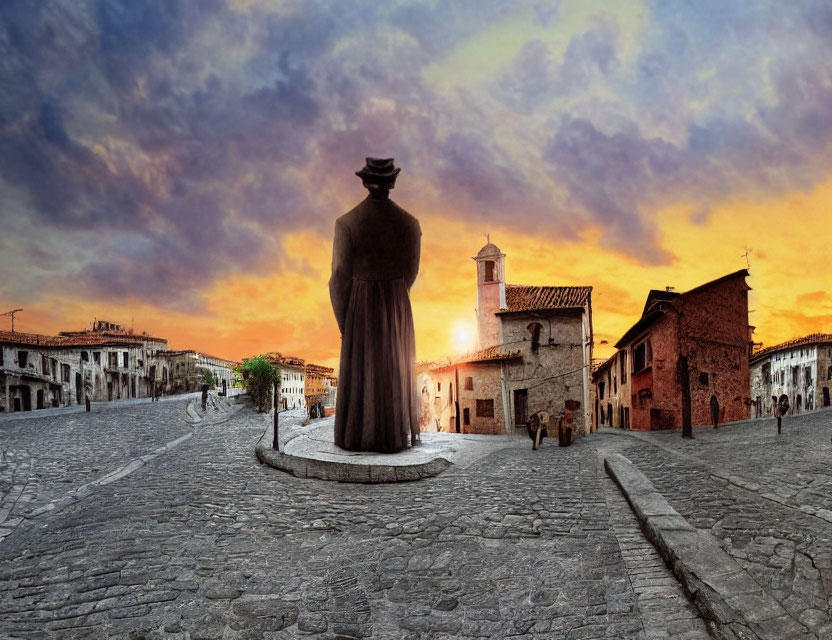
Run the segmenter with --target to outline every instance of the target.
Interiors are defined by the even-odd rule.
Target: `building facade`
[[[682,428],[687,395],[692,426],[712,425],[712,397],[718,402],[721,422],[748,418],[751,402],[748,360],[752,345],[748,314],[746,270],[740,270],[681,294],[667,290],[652,290],[648,295],[641,317],[615,345],[618,351],[598,368],[593,375],[595,424],[643,430]]]
[[[297,409],[306,407],[305,395],[306,391],[305,384],[305,360],[294,356],[284,355],[279,352],[271,352],[265,355],[271,364],[278,370],[280,382],[279,399],[280,409],[285,410]]]
[[[830,395],[832,391],[832,334],[817,333],[794,339],[759,351],[750,358],[751,378],[751,394],[756,416],[773,415],[775,398],[785,395],[789,400],[789,415],[832,406]]]
[[[219,393],[228,396],[237,394],[240,390],[240,379],[235,370],[239,363],[227,360],[192,350],[168,350],[157,352],[155,365],[161,368],[162,373],[166,380],[161,383],[163,393],[175,394],[199,391],[209,377],[212,383]]]
[[[590,386],[590,366],[592,354],[591,286],[530,286],[505,284],[505,255],[490,241],[476,254],[478,351],[451,362],[427,363],[417,369],[421,411],[420,426],[423,430],[456,431],[464,433],[513,433],[526,427],[533,413],[544,412],[554,420],[568,409],[576,414],[573,432],[577,438],[591,429]]]
[[[212,371],[221,386],[225,380],[225,389],[238,387],[232,369],[234,363],[195,352],[169,352],[166,339],[132,332],[115,323],[96,320],[89,330],[59,332],[57,336],[4,332],[0,332],[0,411],[7,412],[83,404],[86,396],[92,402],[151,397],[154,392],[161,394],[185,391],[187,384],[173,382],[177,353],[183,358],[189,353],[188,361]]]
[[[312,411],[312,406],[316,405],[315,414],[311,417],[321,417],[325,415],[331,415],[335,408],[337,389],[337,380],[334,375],[334,368],[308,363],[305,366],[304,393],[306,406]]]

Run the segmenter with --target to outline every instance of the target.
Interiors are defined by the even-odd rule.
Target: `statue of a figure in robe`
[[[397,452],[418,442],[418,398],[414,371],[415,359],[415,338],[409,291],[417,276],[420,257],[421,230],[418,220],[388,198],[401,168],[395,168],[393,158],[380,159],[368,157],[364,168],[356,172],[369,192],[368,197],[336,221],[333,250],[332,273],[329,285],[331,301],[342,338],[335,420],[335,445],[351,451]]]

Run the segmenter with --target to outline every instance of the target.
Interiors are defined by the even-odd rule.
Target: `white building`
[[[755,406],[755,415],[773,415],[773,399],[785,394],[789,401],[791,415],[831,406],[830,397],[832,390],[832,334],[812,334],[760,350],[751,357],[751,396]]]
[[[278,352],[271,352],[265,355],[272,365],[276,367],[280,375],[280,392],[279,402],[282,410],[305,408],[305,363],[303,359],[292,356],[285,356]]]

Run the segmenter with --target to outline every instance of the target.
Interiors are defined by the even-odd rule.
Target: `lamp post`
[[[273,405],[274,411],[273,440],[272,449],[279,451],[279,411],[278,407],[279,391],[279,385],[276,380],[274,383]]]

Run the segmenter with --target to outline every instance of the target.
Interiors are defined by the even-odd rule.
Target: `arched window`
[[[535,351],[539,348],[540,344],[540,334],[543,326],[539,323],[535,322],[528,324],[527,329],[531,335],[531,350]]]

